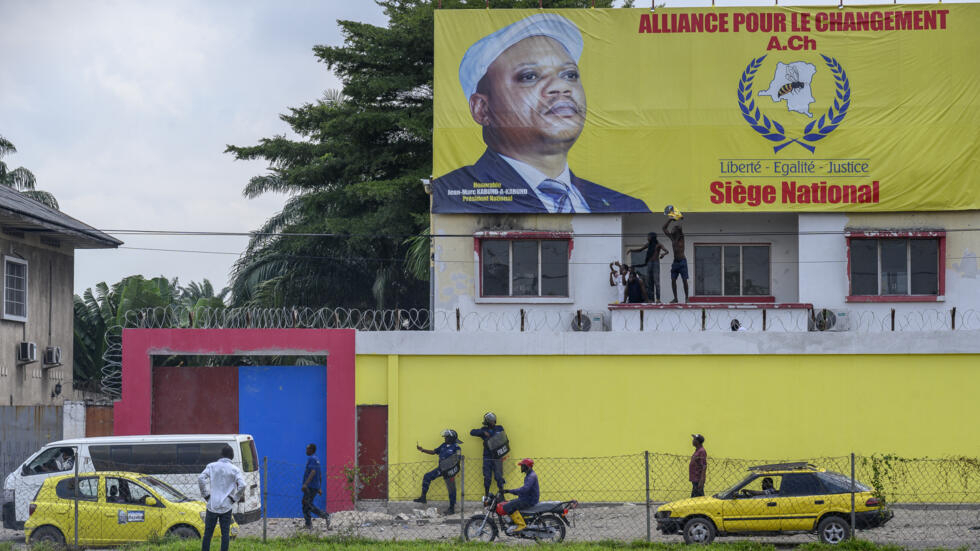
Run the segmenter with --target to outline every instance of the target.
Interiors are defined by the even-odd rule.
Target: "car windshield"
[[[822,472],[817,475],[820,478],[831,493],[849,493],[851,490],[851,478],[839,473],[827,471],[828,472]],[[871,488],[860,482],[855,480],[855,491],[860,492],[871,492]]]
[[[734,485],[723,491],[715,495],[722,496],[733,494],[732,493],[736,490],[740,488],[758,476],[754,474],[750,474],[742,480]]]
[[[148,477],[141,477],[139,480],[152,488],[156,492],[169,501],[177,503],[191,501],[188,497],[184,495],[172,487],[161,481],[153,477],[146,476]]]

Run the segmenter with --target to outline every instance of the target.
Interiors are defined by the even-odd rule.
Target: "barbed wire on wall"
[[[868,333],[962,330],[980,330],[980,310],[959,310],[955,307],[941,309],[877,310],[786,308],[772,309],[734,305],[728,308],[657,308],[595,312],[568,309],[524,308],[503,311],[477,312],[454,309],[390,309],[382,310],[339,308],[187,308],[179,305],[127,311],[123,318],[124,324],[108,328],[105,337],[106,346],[102,369],[102,391],[115,398],[121,395],[122,329],[127,328],[279,329],[292,328],[328,329],[353,329],[361,331],[534,332],[609,331],[679,333],[740,331],[785,333],[822,331]]]

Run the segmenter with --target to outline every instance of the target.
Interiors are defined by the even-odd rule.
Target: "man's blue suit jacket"
[[[434,180],[432,184],[433,202],[432,213],[542,213],[548,211],[528,183],[498,154],[488,149],[474,165],[460,168]],[[605,213],[650,212],[645,203],[640,200],[577,177],[571,172],[571,182],[580,192],[593,213]],[[449,195],[450,190],[472,190],[474,183],[493,183],[501,183],[501,189],[525,189],[526,193],[513,195],[513,201],[463,201],[463,195]]]

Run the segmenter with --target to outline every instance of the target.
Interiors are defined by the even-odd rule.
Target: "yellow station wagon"
[[[710,543],[717,536],[767,535],[816,532],[821,542],[836,544],[849,538],[851,531],[851,479],[841,474],[827,471],[806,463],[783,463],[753,467],[747,477],[727,490],[714,495],[673,501],[658,507],[655,517],[658,529],[665,534],[682,533],[686,543]],[[893,515],[866,485],[855,481],[855,523],[859,529],[872,528],[884,525]]]
[[[78,522],[79,544],[85,546],[116,545],[169,535],[184,538],[199,538],[204,531],[205,502],[191,500],[172,487],[151,476],[127,472],[81,473],[78,478]],[[75,491],[75,475],[65,475],[46,479],[29,507],[30,516],[25,525],[25,534],[28,544],[47,542],[58,548],[74,542],[75,532],[74,507]],[[231,535],[236,536],[238,525],[232,522]],[[215,528],[215,536],[220,535],[220,527]]]

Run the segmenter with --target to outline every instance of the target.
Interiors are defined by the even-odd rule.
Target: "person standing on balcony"
[[[627,277],[627,265],[619,262],[612,262],[610,265],[610,286],[614,286],[616,289],[616,302],[626,302],[626,297],[625,292]]]
[[[689,295],[688,279],[689,279],[687,260],[685,254],[685,239],[681,225],[679,221],[672,231],[669,225],[676,220],[670,217],[663,227],[664,233],[670,238],[673,251],[673,261],[671,265],[671,284],[673,296],[671,303],[678,303],[676,281],[679,275],[682,279],[686,303]]]
[[[692,490],[691,497],[699,497],[704,495],[704,487],[706,479],[707,461],[707,453],[703,446],[705,438],[700,434],[692,434],[692,444],[695,450],[691,457],[689,465],[689,479],[692,484]]]
[[[632,266],[635,268],[645,267],[645,284],[650,302],[658,302],[662,301],[662,297],[659,284],[660,267],[659,260],[663,258],[668,254],[668,250],[657,241],[657,235],[655,232],[648,233],[648,240],[646,244],[640,248],[627,250],[627,255],[636,252],[645,252],[644,264]]]
[[[644,303],[649,301],[646,289],[642,279],[638,277],[635,268],[631,267],[629,270],[629,275],[627,280],[625,293],[626,297],[625,303]]]
[[[495,477],[499,492],[503,492],[505,483],[502,464],[506,452],[498,457],[497,453],[501,448],[495,449],[491,446],[491,440],[499,433],[504,433],[503,427],[497,424],[496,415],[492,412],[487,412],[484,416],[483,425],[479,428],[470,431],[471,436],[480,437],[483,441],[483,471],[485,496],[489,497],[491,482]],[[505,446],[509,448],[509,441]]]

